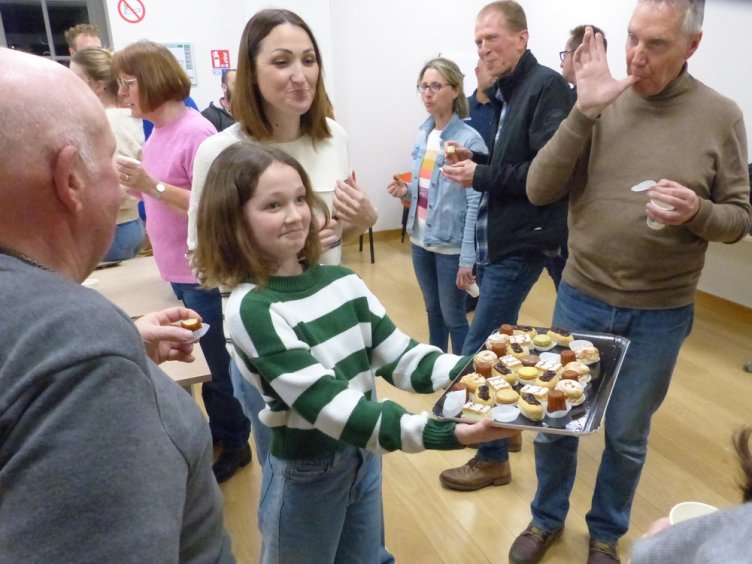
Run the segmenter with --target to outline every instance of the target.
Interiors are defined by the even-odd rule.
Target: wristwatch
[[[157,200],[161,200],[164,193],[165,193],[166,189],[166,188],[165,184],[159,182],[156,184],[155,191],[155,197]]]

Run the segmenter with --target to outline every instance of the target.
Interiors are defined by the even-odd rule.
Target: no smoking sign
[[[118,12],[122,19],[128,23],[132,23],[133,24],[141,22],[144,18],[145,14],[145,7],[141,0],[120,0],[118,3]]]

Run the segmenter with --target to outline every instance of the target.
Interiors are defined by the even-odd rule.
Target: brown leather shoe
[[[590,539],[590,546],[587,564],[619,564],[620,562],[616,543],[612,542]]]
[[[528,526],[515,540],[510,548],[509,555],[509,562],[513,564],[537,564],[543,557],[547,549],[553,541],[557,539],[563,533],[563,526],[552,531],[546,531],[536,526],[531,522]]]
[[[463,466],[446,470],[441,473],[439,477],[441,484],[450,489],[462,491],[474,491],[492,485],[498,486],[508,484],[511,480],[511,470],[509,461],[497,462],[491,462],[481,461],[474,457]]]
[[[508,452],[520,452],[522,445],[522,432],[518,431],[515,435],[511,436],[508,440]]]

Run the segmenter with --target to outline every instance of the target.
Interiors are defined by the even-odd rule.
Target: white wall
[[[282,0],[276,4],[246,0],[222,0],[218,2],[185,2],[178,0],[144,0],[147,15],[140,24],[126,24],[117,13],[117,0],[107,0],[114,48],[118,49],[142,37],[161,42],[193,42],[198,82],[191,93],[201,108],[220,96],[219,77],[211,74],[210,49],[230,49],[232,66],[237,64],[237,49],[244,24],[259,9],[271,6],[289,8],[303,17],[313,30],[322,51],[327,89],[334,102],[336,117],[348,131],[353,165],[361,185],[365,186],[380,211],[376,230],[398,228],[402,207],[384,191],[393,173],[409,169],[411,150],[417,129],[426,116],[415,88],[417,73],[425,61],[441,52],[462,59],[464,72],[472,77],[472,63],[476,58],[473,33],[475,16],[486,0],[417,0],[380,0],[376,2],[345,0]],[[689,63],[692,74],[739,103],[748,118],[748,134],[752,133],[752,69],[749,64],[749,34],[752,29],[752,3],[741,0],[711,0],[706,4],[705,35],[700,49]],[[558,51],[562,50],[571,28],[582,23],[593,23],[604,29],[609,40],[609,60],[614,76],[625,76],[624,47],[627,25],[635,0],[521,0],[528,16],[530,47],[541,63],[559,69]]]

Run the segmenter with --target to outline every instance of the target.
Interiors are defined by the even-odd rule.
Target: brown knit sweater
[[[587,295],[617,307],[655,309],[680,307],[692,303],[709,241],[736,242],[746,235],[752,214],[749,203],[746,136],[742,114],[737,105],[687,74],[686,68],[661,94],[644,99],[629,89],[593,121],[575,107],[554,136],[532,162],[527,182],[528,197],[535,205],[544,205],[569,194],[569,257],[562,279]],[[632,192],[630,188],[644,180],[670,179],[695,191],[700,198],[700,211],[689,223],[656,231],[646,227],[646,194]]]

